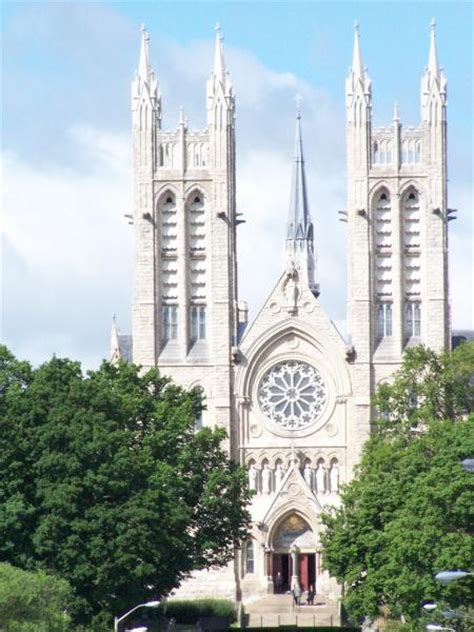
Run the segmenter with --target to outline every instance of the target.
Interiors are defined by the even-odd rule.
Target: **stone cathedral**
[[[316,583],[318,595],[337,596],[338,586],[322,567],[320,512],[339,501],[339,486],[349,480],[371,428],[371,394],[398,368],[405,347],[423,343],[437,350],[447,349],[450,337],[447,264],[446,79],[437,61],[434,22],[431,27],[428,63],[421,80],[421,121],[418,127],[402,127],[396,107],[390,125],[380,128],[372,127],[371,82],[362,62],[359,31],[356,24],[352,64],[346,79],[347,206],[341,217],[347,224],[348,291],[347,302],[348,340],[344,340],[317,300],[324,288],[317,283],[315,235],[306,188],[301,115],[297,115],[293,172],[285,247],[286,263],[279,280],[253,322],[247,325],[247,310],[237,293],[236,227],[241,222],[236,207],[235,93],[224,62],[223,37],[217,29],[214,64],[206,91],[207,129],[191,131],[183,117],[174,131],[163,129],[159,83],[150,65],[148,33],[143,29],[138,69],[132,85],[134,200],[133,222],[135,239],[132,337],[120,334],[114,322],[112,330],[112,358],[125,357],[144,367],[156,367],[186,388],[201,388],[207,408],[198,424],[223,426],[227,431],[229,454],[247,468],[249,486],[255,490],[251,510],[253,521],[252,537],[226,569],[199,572],[179,588],[178,595],[224,596],[246,601],[274,591],[278,572],[286,590],[297,577],[303,590]]]

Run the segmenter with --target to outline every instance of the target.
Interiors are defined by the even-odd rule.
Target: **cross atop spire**
[[[214,64],[213,72],[216,78],[223,83],[225,82],[225,66],[223,46],[223,36],[221,28],[219,23],[217,22],[215,27],[216,35],[215,47]]]
[[[429,59],[428,66],[428,70],[434,77],[438,77],[439,73],[439,68],[437,56],[436,39],[436,23],[433,17],[431,21],[430,42]]]

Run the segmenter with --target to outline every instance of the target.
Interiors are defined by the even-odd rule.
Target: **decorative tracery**
[[[298,361],[288,361],[279,363],[270,368],[263,377],[258,387],[258,400],[262,411],[272,422],[281,427],[290,430],[295,430],[307,427],[313,423],[320,417],[327,400],[327,389],[322,377],[316,368],[306,363]]]

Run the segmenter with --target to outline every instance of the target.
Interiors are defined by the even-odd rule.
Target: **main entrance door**
[[[291,554],[281,554],[277,553],[273,555],[273,572],[274,590],[276,593],[281,592],[287,592],[291,586],[291,579],[293,575]],[[300,586],[303,591],[307,591],[310,585],[315,585],[316,576],[315,553],[306,553],[304,554],[299,554],[297,558],[298,562],[298,578]]]

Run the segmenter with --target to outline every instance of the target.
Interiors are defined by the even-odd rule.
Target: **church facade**
[[[229,455],[247,468],[249,485],[255,492],[252,503],[252,537],[226,569],[198,573],[180,588],[179,595],[214,595],[246,600],[289,587],[296,578],[304,590],[316,583],[318,594],[337,597],[338,587],[322,568],[321,512],[339,503],[339,487],[350,479],[371,426],[373,392],[398,369],[405,347],[423,343],[437,350],[447,349],[450,337],[447,264],[446,79],[438,64],[434,27],[432,23],[428,64],[421,81],[421,122],[417,128],[403,128],[396,109],[389,127],[374,128],[371,113],[371,82],[362,62],[359,31],[356,24],[352,64],[346,79],[347,207],[341,219],[347,223],[348,292],[347,301],[348,340],[344,340],[320,305],[313,226],[307,196],[301,115],[297,115],[292,188],[285,246],[286,266],[253,323],[247,324],[247,307],[238,300],[236,234],[239,221],[235,191],[235,94],[225,65],[222,34],[217,30],[214,65],[207,87],[207,129],[191,131],[182,117],[176,130],[163,130],[159,86],[150,64],[148,34],[143,29],[138,70],[132,84],[135,255],[132,338],[120,335],[114,324],[112,335],[112,358],[129,355],[143,367],[156,367],[186,388],[201,388],[207,408],[200,423],[227,429]]]

